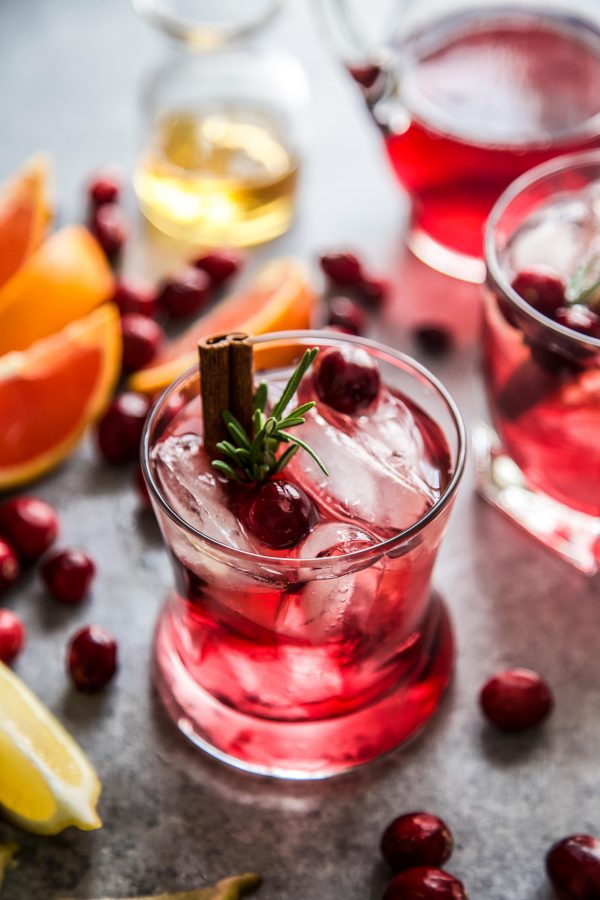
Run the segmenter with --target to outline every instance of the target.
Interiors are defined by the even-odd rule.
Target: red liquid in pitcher
[[[408,112],[405,130],[386,136],[387,151],[396,175],[414,200],[415,228],[450,250],[475,257],[482,257],[482,226],[494,202],[511,181],[533,166],[554,156],[600,145],[600,80],[600,33],[582,21],[557,15],[496,10],[475,12],[445,19],[406,40],[400,47],[399,79],[401,102]]]

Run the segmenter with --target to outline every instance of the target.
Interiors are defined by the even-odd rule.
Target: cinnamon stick
[[[246,333],[233,333],[210,336],[201,340],[198,345],[199,354],[200,382],[204,427],[204,445],[211,456],[220,454],[216,445],[221,441],[229,438],[229,433],[223,419],[223,411],[228,410],[240,421],[251,437],[252,431],[253,391],[252,362],[253,358],[252,340]]]

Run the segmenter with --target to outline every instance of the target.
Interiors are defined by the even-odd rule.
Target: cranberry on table
[[[395,876],[389,884],[381,900],[468,900],[468,896],[462,882],[443,870],[433,867],[422,866],[409,869]]]
[[[113,171],[105,170],[99,172],[94,175],[88,186],[88,196],[92,206],[97,207],[107,203],[116,203],[119,199],[122,187],[122,181],[118,174]]]
[[[43,560],[41,568],[41,576],[50,594],[58,601],[67,604],[75,604],[81,601],[88,592],[95,574],[95,565],[91,558],[82,551],[75,549],[68,549],[60,551],[54,551]]]
[[[110,261],[117,262],[128,236],[128,224],[126,216],[120,207],[114,203],[104,203],[95,210],[90,221],[90,229]]]
[[[372,276],[363,276],[360,286],[360,295],[365,304],[371,308],[378,309],[382,306],[388,294],[389,290],[388,282],[383,279]]]
[[[0,595],[4,593],[18,578],[20,574],[20,566],[17,554],[13,548],[5,541],[0,538]]]
[[[580,304],[576,304],[569,307],[561,307],[554,313],[554,318],[557,323],[565,327],[587,336],[596,338],[600,338],[600,316],[584,305]]]
[[[351,415],[365,410],[377,399],[380,387],[380,375],[376,362],[369,357],[367,352],[359,348],[346,347],[342,349],[330,348],[319,354],[316,361],[314,373],[315,390],[320,400],[339,412]]]
[[[497,673],[484,685],[480,695],[481,708],[489,721],[503,731],[518,732],[540,724],[550,713],[553,707],[553,698],[548,686],[537,673],[528,669],[515,668]]]
[[[330,300],[327,319],[327,324],[336,326],[351,334],[360,335],[364,333],[366,326],[366,315],[358,304],[350,298],[342,296],[336,296]]]
[[[548,852],[546,858],[546,870],[559,900],[597,900],[600,896],[600,839],[586,834],[576,834],[558,841]]]
[[[436,816],[425,812],[413,812],[398,817],[391,822],[383,833],[381,844],[381,852],[389,867],[395,872],[400,872],[406,869],[419,866],[440,867],[449,859],[453,848],[453,837],[447,825]]]
[[[212,289],[212,283],[208,274],[200,269],[190,266],[170,278],[164,281],[161,287],[159,298],[159,305],[167,315],[176,320],[188,317],[198,312],[206,306],[211,299]]]
[[[90,693],[97,692],[107,685],[114,675],[117,669],[117,643],[114,637],[102,627],[97,625],[91,625],[80,630],[73,637],[68,648],[67,659],[67,668],[76,688],[82,691]]]
[[[325,254],[320,257],[320,267],[329,280],[334,284],[343,287],[359,287],[363,282],[363,272],[361,263],[354,254],[346,252]]]
[[[512,281],[512,287],[520,297],[545,316],[552,318],[558,308],[564,305],[565,299],[565,287],[563,282],[557,275],[540,270],[528,269],[519,272]]]
[[[113,464],[122,464],[131,462],[138,458],[140,450],[140,442],[144,424],[151,404],[149,399],[144,395],[133,392],[124,392],[115,397],[111,404],[99,423],[97,433],[97,441],[101,454],[106,461]]]
[[[16,552],[21,560],[30,563],[35,561],[48,549],[58,536],[59,528],[56,513],[50,505],[41,499],[33,497],[18,497],[6,501],[0,505],[0,534]]]
[[[413,333],[415,342],[424,352],[434,356],[442,356],[448,353],[452,347],[453,340],[452,335],[448,329],[440,325],[422,325],[414,329]]]
[[[156,290],[151,286],[143,282],[127,278],[120,278],[117,282],[112,300],[118,307],[121,314],[135,313],[150,318],[155,318],[158,312],[158,298]]]
[[[266,545],[276,549],[290,548],[296,545],[307,535],[317,518],[317,512],[311,500],[301,487],[283,479],[276,479],[264,483],[251,494],[242,500],[242,519],[248,530]]]
[[[235,250],[222,249],[205,254],[199,257],[193,261],[193,266],[198,269],[205,272],[209,277],[214,286],[221,286],[237,274],[243,265],[244,261],[244,256],[239,251]]]
[[[6,609],[0,609],[0,661],[6,664],[10,664],[18,655],[21,651],[25,641],[25,629],[23,624],[18,616],[10,610]]]
[[[149,364],[155,359],[164,340],[164,332],[160,325],[152,319],[138,313],[127,313],[121,317],[121,328],[123,344],[122,353],[122,364],[124,372],[134,372]]]

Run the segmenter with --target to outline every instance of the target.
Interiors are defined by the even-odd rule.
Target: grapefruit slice
[[[57,334],[38,342],[26,351],[8,353],[0,359],[0,490],[6,490],[30,481],[46,472],[63,460],[79,439],[88,423],[102,412],[109,400],[120,371],[121,359],[121,337],[118,309],[112,304],[105,304],[84,318],[73,323]]]
[[[48,161],[42,154],[30,160],[7,182],[0,189],[0,288],[14,275],[41,240],[50,217],[49,201],[47,195]]]
[[[56,332],[71,322],[85,315],[112,295],[114,286],[112,273],[102,250],[93,236],[83,226],[69,226],[57,232],[44,241],[0,291],[0,354],[25,349],[36,341]]]
[[[56,834],[71,824],[85,831],[102,827],[96,809],[101,786],[95,771],[81,749],[54,716],[16,675],[0,661],[0,804],[5,815],[18,826],[28,831],[41,834]]]
[[[133,374],[128,382],[132,390],[148,393],[154,393],[163,389],[197,361],[197,344],[200,338],[213,333],[240,330],[255,334],[284,329],[300,329],[309,327],[317,296],[311,287],[303,265],[294,259],[281,259],[266,264],[247,289],[226,299],[195,321],[183,335],[169,344],[152,365]]]

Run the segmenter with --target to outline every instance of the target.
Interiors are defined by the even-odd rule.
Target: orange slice
[[[48,160],[40,154],[28,162],[7,182],[0,189],[0,288],[4,285],[21,266],[29,255],[41,241],[50,217],[49,201],[47,196]]]
[[[238,330],[256,334],[283,329],[300,329],[309,327],[311,317],[316,301],[316,296],[310,285],[303,265],[294,259],[281,259],[266,264],[259,272],[250,287],[220,303],[197,320],[192,325],[181,337],[169,344],[152,365],[133,374],[128,383],[133,390],[148,393],[154,393],[163,389],[197,361],[197,344],[200,338],[210,334]]]
[[[0,491],[31,481],[59,463],[76,444],[88,423],[102,412],[109,400],[120,371],[121,357],[121,337],[118,309],[112,304],[105,304],[84,318],[73,323],[57,334],[38,342],[26,351],[8,353],[0,359]]]
[[[29,257],[25,263],[0,291],[0,355],[15,350],[21,350],[59,330],[71,322],[84,316],[111,296],[113,291],[113,277],[103,252],[94,237],[83,226],[69,226],[52,235]]]

